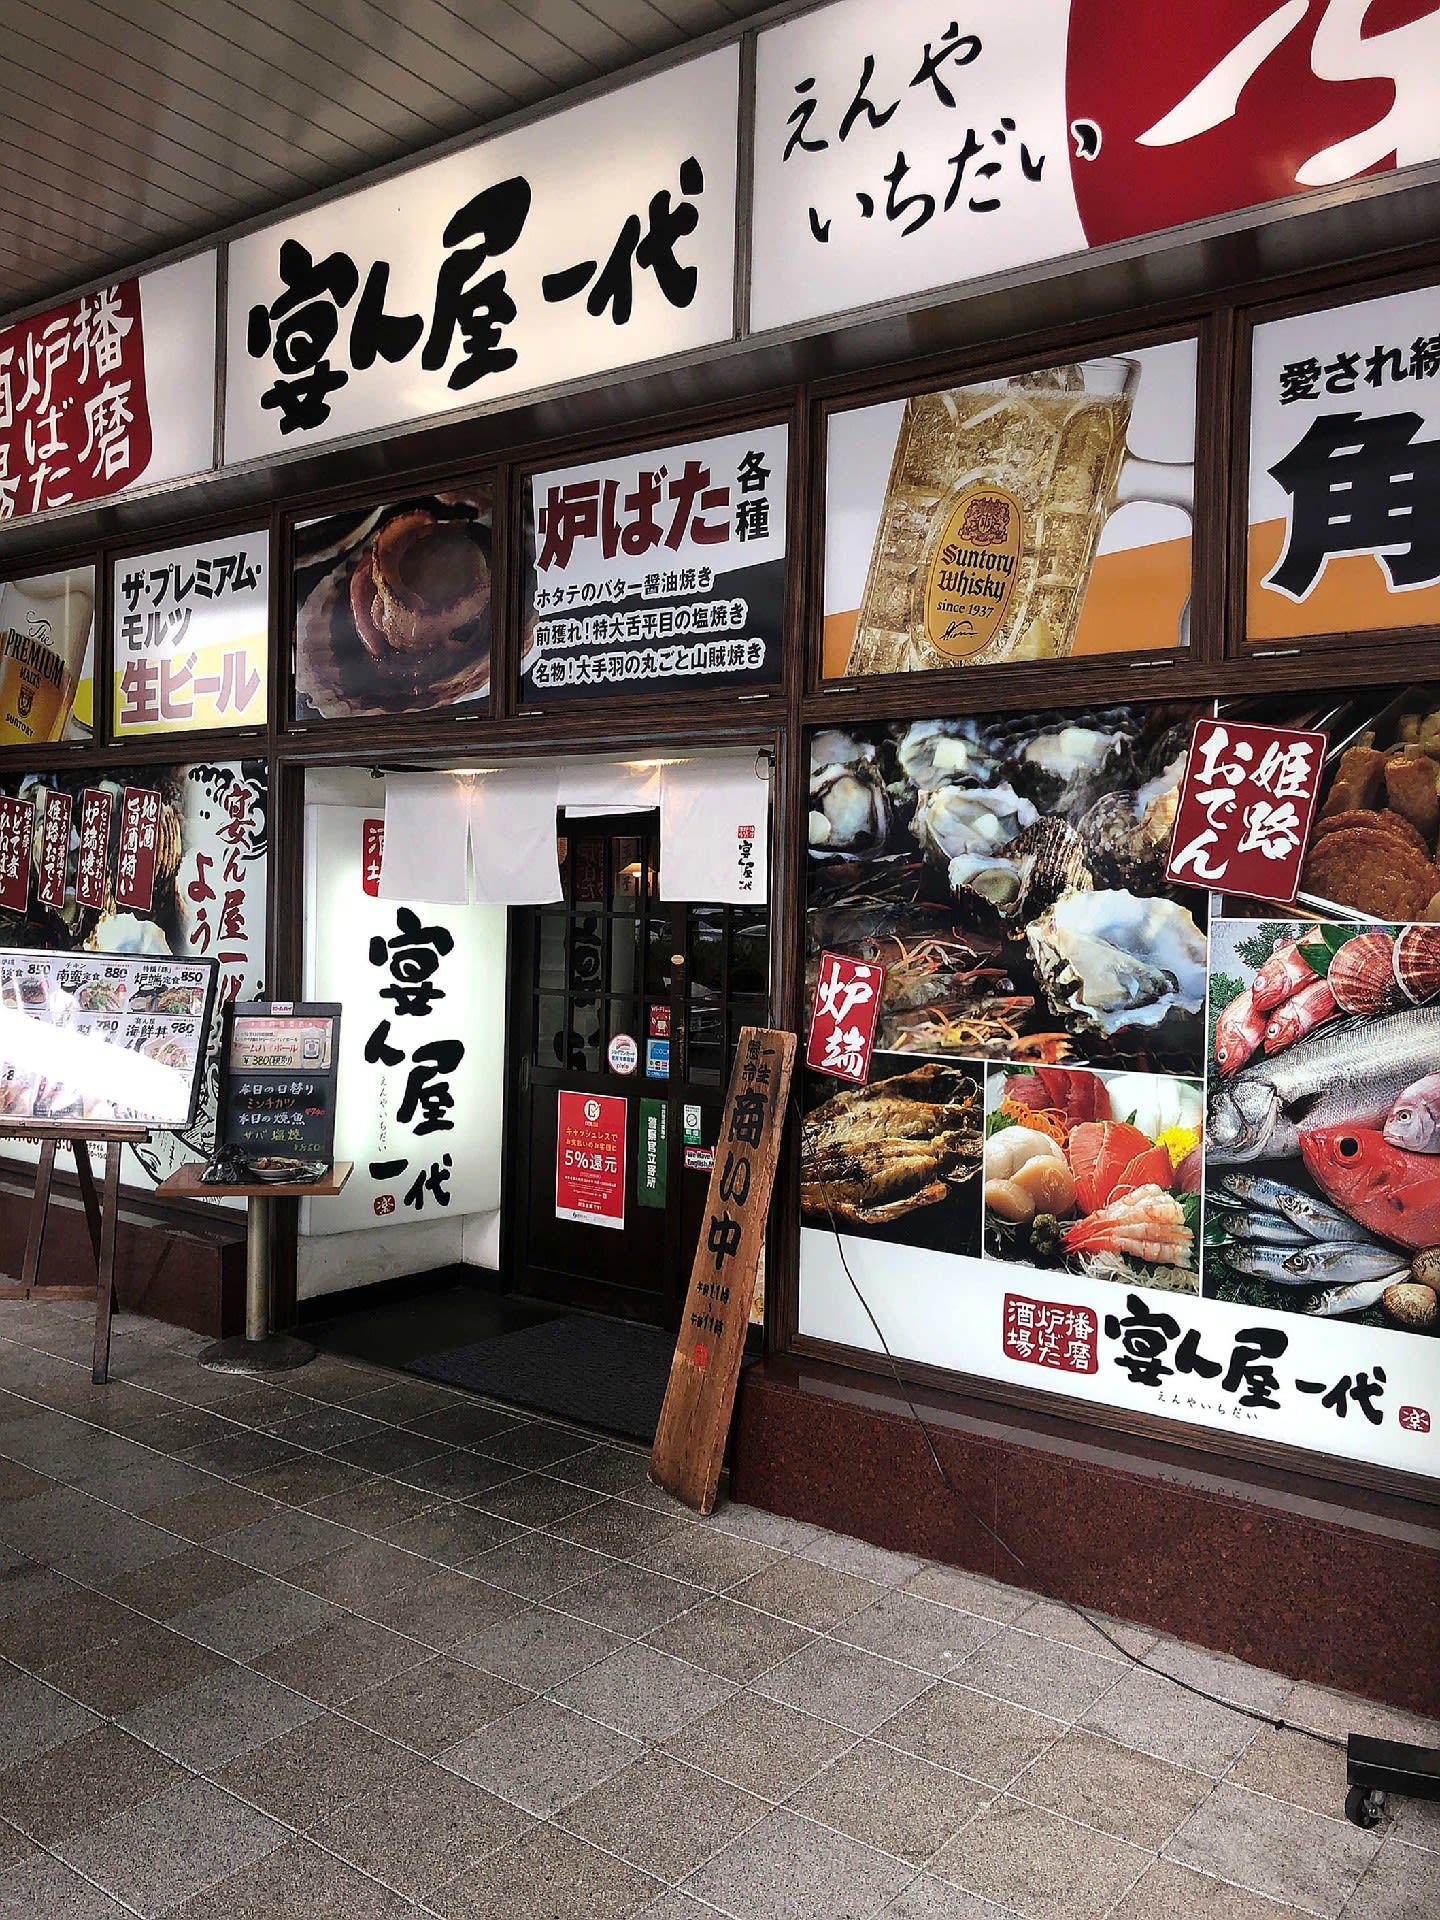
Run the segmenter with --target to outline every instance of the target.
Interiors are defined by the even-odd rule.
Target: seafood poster
[[[620,691],[686,691],[779,681],[783,634],[788,434],[783,424],[530,476],[526,493],[527,646],[522,665],[523,695],[540,702]]]
[[[146,768],[116,767],[97,780],[93,772],[27,774],[0,781],[0,792],[34,805],[36,847],[28,902],[24,913],[0,911],[0,965],[9,950],[36,949],[63,955],[106,955],[139,961],[208,960],[218,963],[217,1004],[264,994],[268,849],[268,790],[264,761],[221,761]],[[126,1147],[125,1179],[139,1186],[155,1185],[183,1161],[210,1156],[219,1090],[218,1020],[207,1050],[194,1121],[138,1147]],[[127,788],[158,795],[151,898],[147,909],[123,907],[120,864]],[[83,797],[87,790],[107,822],[105,837],[82,839]],[[46,824],[54,814],[68,819],[67,846],[45,848]],[[89,858],[94,890],[76,888],[82,852]],[[7,1154],[34,1156],[17,1141],[6,1145]],[[71,801],[68,813],[54,798]]]
[[[1252,345],[1246,635],[1252,642],[1440,625],[1440,530],[1432,505],[1440,426],[1440,287],[1431,286],[1264,323],[1255,329]],[[1335,494],[1344,496],[1345,514],[1335,513]]]
[[[802,1332],[866,1349],[877,1343],[849,1276],[863,1289],[893,1351],[940,1366],[1419,1472],[1440,1472],[1429,1435],[1440,1397],[1440,923],[1231,903],[1254,917],[1208,919],[1206,894],[1167,885],[1163,874],[1195,706],[1125,708],[816,730],[812,736],[808,956],[812,977],[826,949],[886,966],[879,1041],[867,1086],[806,1076],[802,1138]],[[1437,773],[1418,745],[1432,704],[1425,689],[1377,690],[1327,704],[1321,816],[1351,815],[1394,738]],[[1374,794],[1359,830],[1385,837]]]
[[[492,637],[492,490],[485,484],[358,509],[299,524],[293,533],[295,718],[301,720],[417,712],[486,700],[490,686]]]
[[[823,674],[828,679],[1180,647],[1188,642],[1195,434],[1196,342],[1191,339],[830,414],[827,429]]]

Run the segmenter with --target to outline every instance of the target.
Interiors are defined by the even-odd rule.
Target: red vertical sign
[[[23,915],[28,907],[29,884],[36,809],[31,803],[8,797],[0,797],[0,907]]]
[[[362,822],[362,857],[361,868],[362,890],[367,897],[378,898],[384,841],[384,822],[382,818],[368,817]]]
[[[126,787],[121,810],[115,896],[119,906],[147,914],[152,907],[161,802],[159,792]]]
[[[1298,890],[1328,739],[1324,733],[1245,724],[1208,718],[1195,722],[1170,845],[1166,877],[1176,883],[1198,885],[1284,904],[1292,903]]]
[[[77,905],[98,909],[104,907],[107,879],[109,833],[113,801],[111,795],[101,790],[85,790],[81,796],[75,895]]]
[[[73,808],[72,796],[53,789],[47,796],[41,819],[41,842],[36,882],[36,897],[40,904],[55,908],[62,907],[65,901],[70,830]]]
[[[627,1100],[623,1097],[560,1091],[558,1097],[556,1179],[556,1217],[577,1223],[623,1229],[625,1221],[625,1152]]]
[[[877,964],[857,961],[841,954],[825,952],[820,956],[805,1063],[812,1069],[856,1084],[867,1081],[884,988],[885,969]]]

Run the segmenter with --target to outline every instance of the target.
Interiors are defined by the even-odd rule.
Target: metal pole
[[[313,1346],[289,1334],[270,1332],[271,1272],[270,1195],[250,1195],[247,1205],[246,1273],[246,1333],[242,1336],[233,1336],[213,1343],[199,1354],[198,1363],[209,1370],[241,1374],[261,1374],[303,1366],[316,1356]]]

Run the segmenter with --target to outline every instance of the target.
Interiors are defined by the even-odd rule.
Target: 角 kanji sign
[[[1282,903],[1295,899],[1315,808],[1327,737],[1324,733],[1204,719],[1195,722],[1166,868],[1169,880]]]
[[[885,967],[827,951],[820,955],[805,1062],[812,1070],[859,1084],[867,1080],[884,989]]]

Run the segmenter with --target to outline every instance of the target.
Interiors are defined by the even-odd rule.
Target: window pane
[[[584,999],[571,1002],[569,1029],[566,1038],[566,1067],[571,1071],[596,1072],[600,1070],[602,1054],[601,1005],[598,999]]]
[[[572,992],[597,991],[601,984],[603,955],[602,942],[602,923],[597,915],[577,916],[572,926],[569,977]]]
[[[565,937],[567,917],[563,909],[542,909],[539,918],[538,962],[538,983],[541,988],[563,989],[565,985]]]
[[[563,995],[542,995],[537,1000],[534,1056],[537,1064],[543,1066],[565,1065],[565,1001]]]
[[[617,912],[634,913],[643,895],[644,883],[643,842],[639,837],[627,836],[615,839],[611,844],[612,881],[611,885],[613,909]]]

